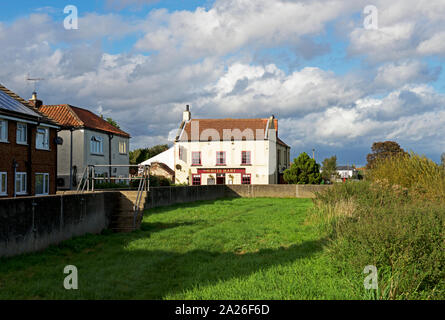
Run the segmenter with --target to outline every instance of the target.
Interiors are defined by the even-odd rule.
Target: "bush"
[[[283,179],[289,184],[320,184],[322,180],[319,168],[320,166],[304,152],[297,157],[291,165],[289,169],[284,170]]]
[[[412,153],[376,161],[374,168],[368,172],[367,178],[374,182],[382,184],[397,185],[408,190],[413,196],[435,201],[445,202],[445,171],[442,167],[426,157]]]
[[[370,170],[368,181],[350,182],[335,185],[324,193],[317,196],[313,213],[310,217],[313,222],[317,222],[332,240],[327,245],[335,263],[342,270],[348,269],[360,274],[366,265],[374,265],[378,268],[379,289],[373,298],[388,299],[444,299],[445,295],[444,279],[445,275],[444,270],[445,254],[443,250],[444,240],[444,224],[445,210],[443,192],[444,174],[436,164],[425,158],[412,154],[408,156],[395,157],[380,161]],[[365,297],[371,291],[362,291]]]

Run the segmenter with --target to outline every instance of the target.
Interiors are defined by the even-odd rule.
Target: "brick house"
[[[56,194],[57,158],[57,131],[59,127],[55,123],[39,112],[37,108],[41,102],[33,92],[33,98],[28,102],[0,84],[0,197],[11,197]]]

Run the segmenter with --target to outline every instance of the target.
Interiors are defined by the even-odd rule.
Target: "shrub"
[[[376,161],[375,165],[368,173],[367,178],[376,183],[381,184],[387,184],[404,188],[410,192],[413,197],[441,202],[445,202],[445,171],[442,167],[426,157],[412,153],[390,158]]]
[[[290,168],[285,170],[283,176],[286,183],[293,184],[320,184],[322,180],[319,168],[320,166],[304,152],[295,159]]]
[[[444,226],[445,208],[440,201],[421,201],[409,189],[394,184],[366,181],[337,184],[315,199],[315,206],[311,219],[319,224],[332,240],[328,245],[328,249],[339,269],[343,270],[348,269],[360,274],[366,265],[374,265],[378,268],[379,282],[379,290],[372,298],[397,299],[444,299],[445,289],[443,282],[445,254],[443,250],[444,240]],[[363,291],[364,297],[368,297],[370,291]]]

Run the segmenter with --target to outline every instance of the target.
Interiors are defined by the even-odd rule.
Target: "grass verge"
[[[326,238],[314,225],[305,223],[308,211],[313,205],[310,199],[278,199],[258,198],[254,199],[229,199],[210,202],[198,202],[184,205],[153,209],[146,212],[141,230],[128,234],[115,234],[107,232],[100,235],[88,235],[70,240],[41,252],[0,260],[0,299],[352,299],[363,298],[363,276],[361,272],[351,273],[349,268],[336,268],[324,249]],[[79,290],[65,290],[63,286],[65,265],[76,265],[79,273]]]

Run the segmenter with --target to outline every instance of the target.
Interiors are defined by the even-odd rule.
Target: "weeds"
[[[444,227],[445,207],[444,203],[445,179],[443,169],[426,158],[411,154],[411,155],[380,161],[371,171],[366,181],[339,184],[317,197],[310,219],[317,222],[331,238],[328,249],[335,263],[342,269],[351,267],[359,272],[367,265],[375,265],[378,270],[379,290],[364,290],[363,297],[370,299],[443,299],[445,295],[444,278],[445,246]]]

